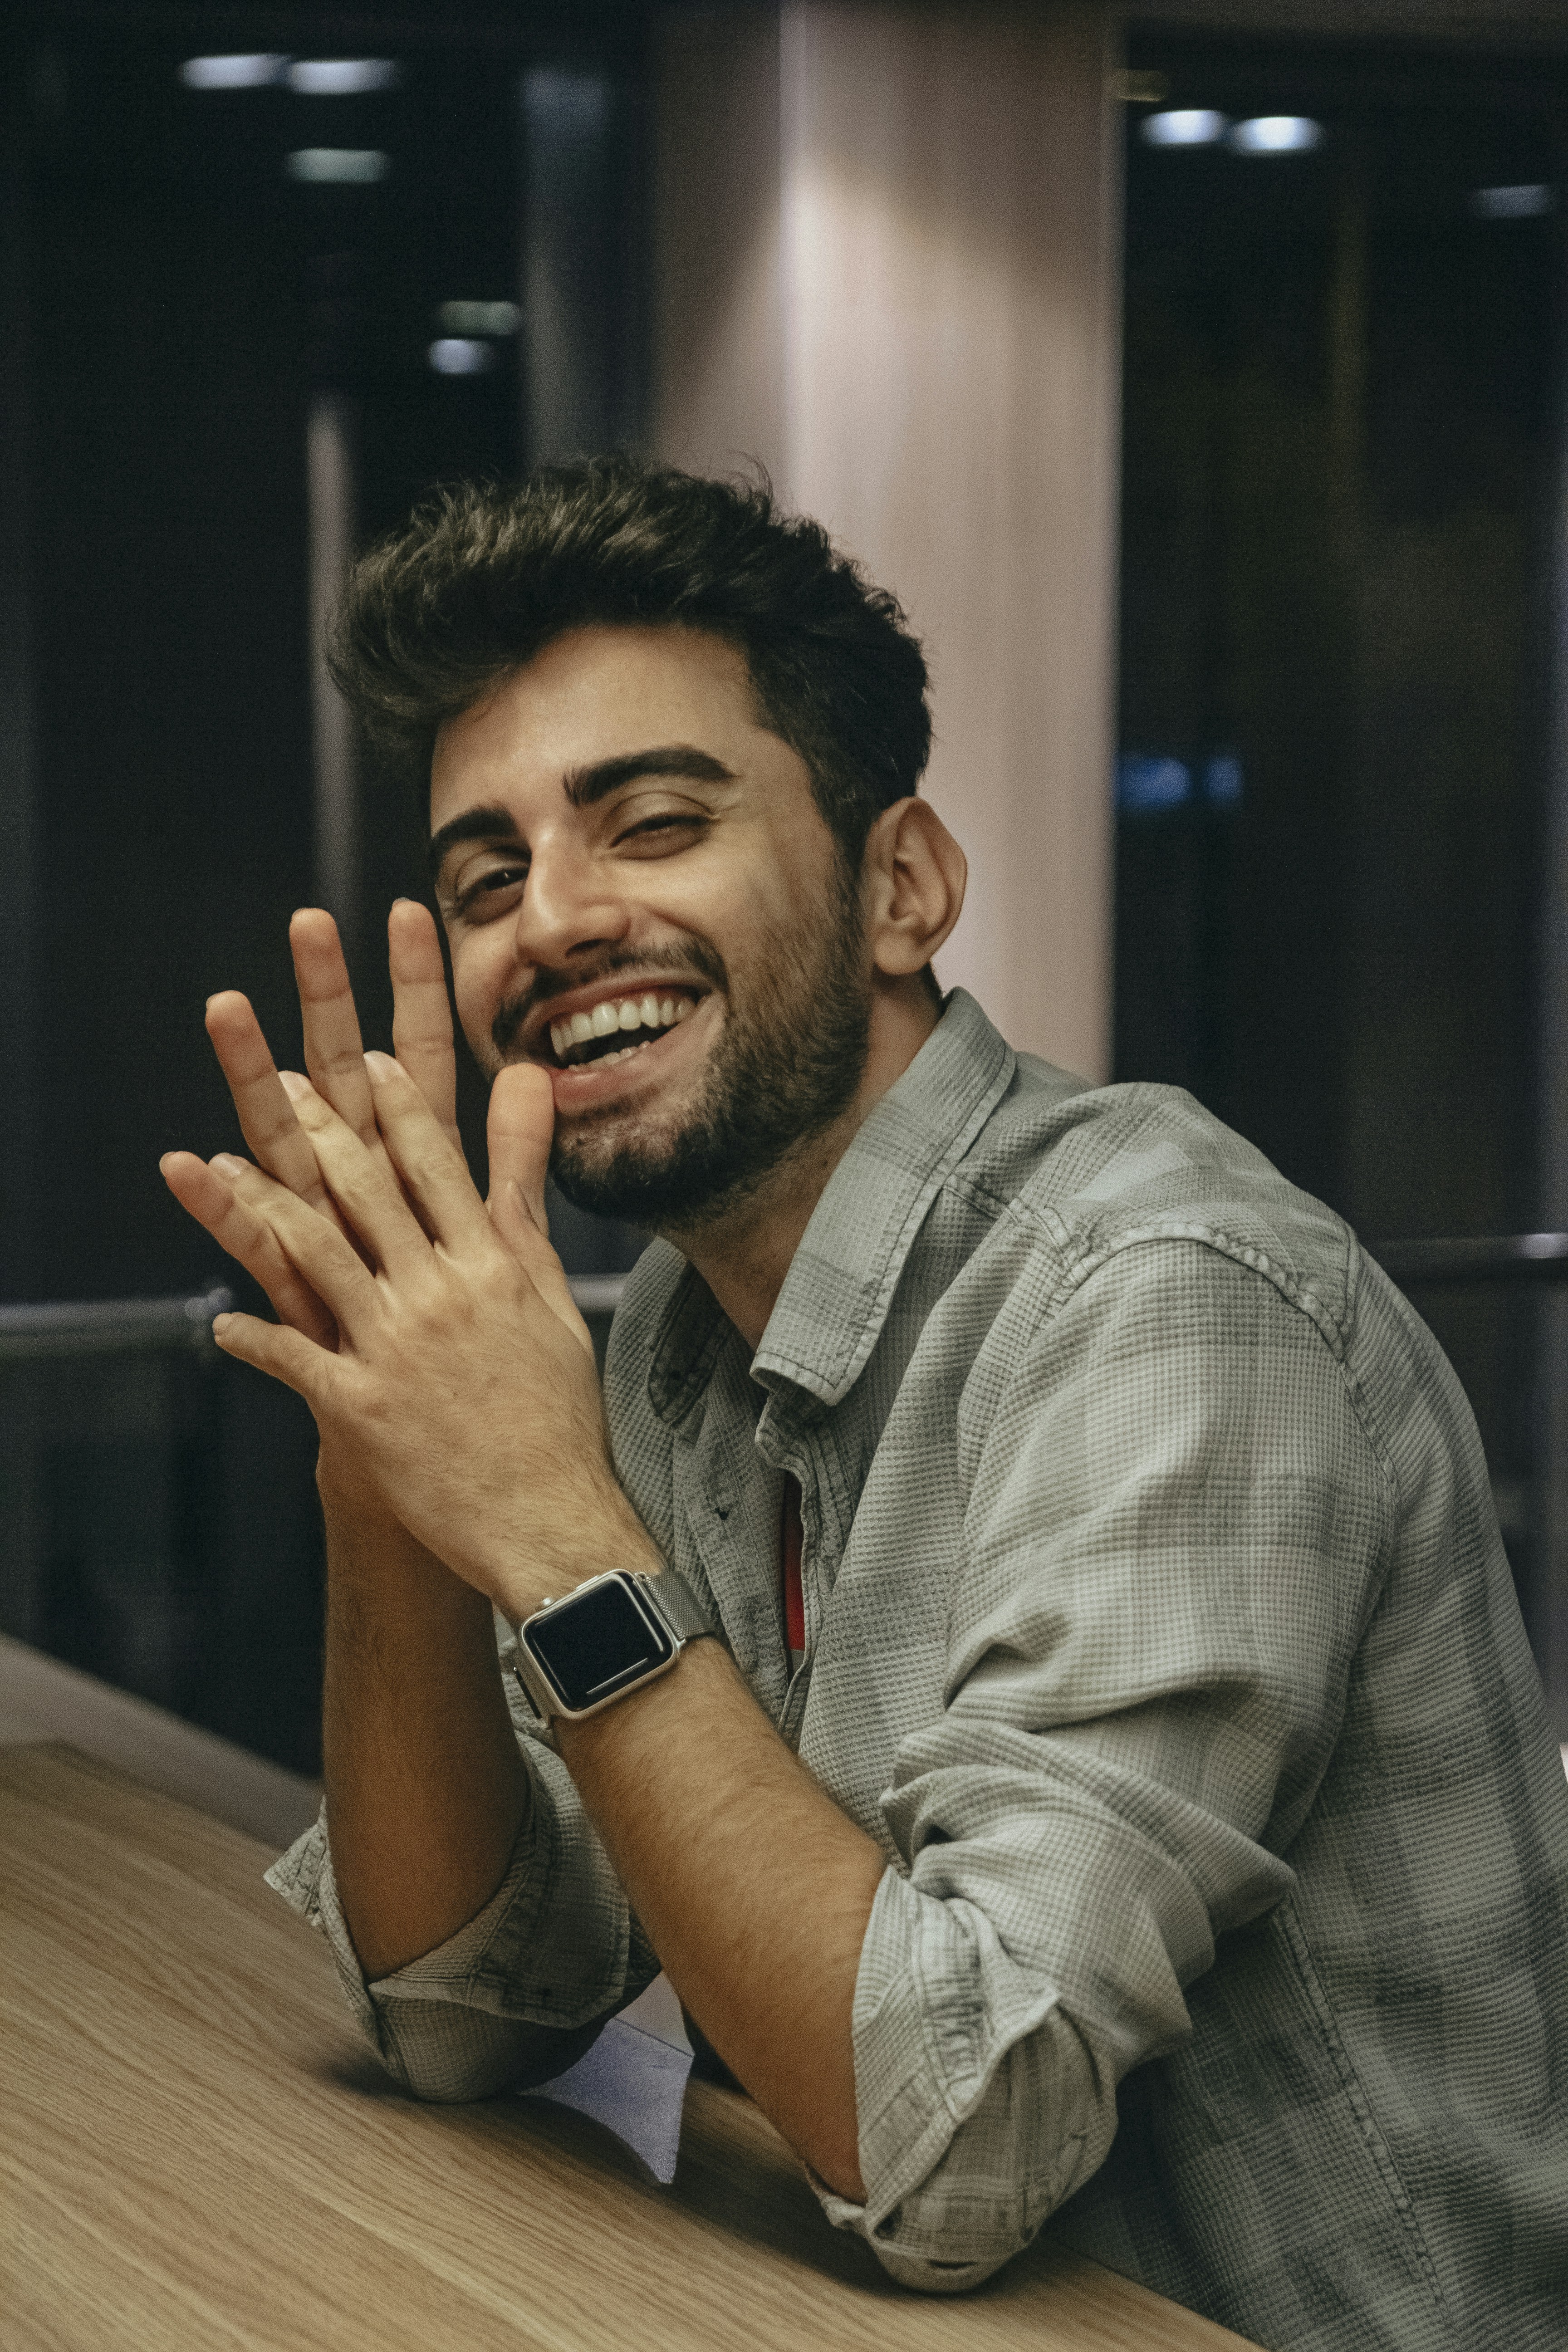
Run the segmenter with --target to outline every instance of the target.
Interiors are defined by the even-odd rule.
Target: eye
[[[707,817],[691,812],[665,812],[641,820],[626,827],[615,836],[614,846],[629,846],[635,851],[642,845],[654,852],[679,846],[706,828]]]
[[[513,862],[487,869],[461,886],[454,895],[453,904],[456,914],[463,919],[483,920],[491,912],[499,911],[501,899],[525,884],[529,869],[526,862]]]

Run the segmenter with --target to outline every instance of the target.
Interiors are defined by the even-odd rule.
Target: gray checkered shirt
[[[1012,1051],[961,992],[915,1063],[868,1118],[824,1192],[754,1358],[675,1251],[656,1243],[634,1274],[612,1338],[605,1389],[619,1473],[658,1543],[710,1604],[758,1703],[888,1860],[860,1958],[854,2022],[864,2207],[817,2189],[831,2220],[862,2234],[896,2280],[931,2290],[975,2284],[1042,2230],[1279,2352],[1563,2346],[1568,2337],[1568,1797],[1516,1608],[1471,1413],[1432,1337],[1340,1222],[1180,1092],[1137,1085],[1095,1089]],[[420,2095],[457,2099],[560,2071],[658,1968],[558,1758],[520,1722],[535,1801],[506,1883],[450,1944],[367,1988],[342,1926],[320,1827],[279,1864],[274,1882],[330,1934],[349,1998],[394,2074]],[[784,1473],[802,1488],[806,1661],[792,1679],[780,1622],[778,1534]]]

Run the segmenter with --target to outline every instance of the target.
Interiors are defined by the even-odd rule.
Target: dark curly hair
[[[424,776],[438,728],[564,632],[586,625],[680,625],[721,635],[744,654],[763,721],[806,762],[818,808],[852,868],[858,866],[868,828],[881,810],[916,791],[931,750],[924,657],[894,596],[872,584],[816,522],[780,513],[766,478],[726,482],[616,454],[547,467],[515,487],[468,485],[441,491],[354,565],[329,637],[329,667],[374,746]]]

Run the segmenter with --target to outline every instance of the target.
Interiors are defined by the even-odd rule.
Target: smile
[[[697,1009],[693,995],[687,990],[644,991],[602,1000],[589,1010],[575,1012],[550,1024],[548,1035],[556,1067],[571,1068],[588,1064],[603,1065],[627,1060],[652,1045],[659,1035],[688,1020]]]

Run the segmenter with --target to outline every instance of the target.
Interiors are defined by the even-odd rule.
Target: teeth
[[[576,1048],[593,1040],[607,1038],[617,1033],[645,1028],[655,1030],[675,1026],[689,1018],[696,1007],[689,998],[673,996],[659,997],[651,990],[638,996],[602,1001],[589,1013],[580,1011],[550,1024],[549,1035],[557,1058],[564,1060]],[[629,1053],[639,1051],[653,1040],[645,1037],[637,1045],[597,1056],[600,1064],[625,1059]]]

